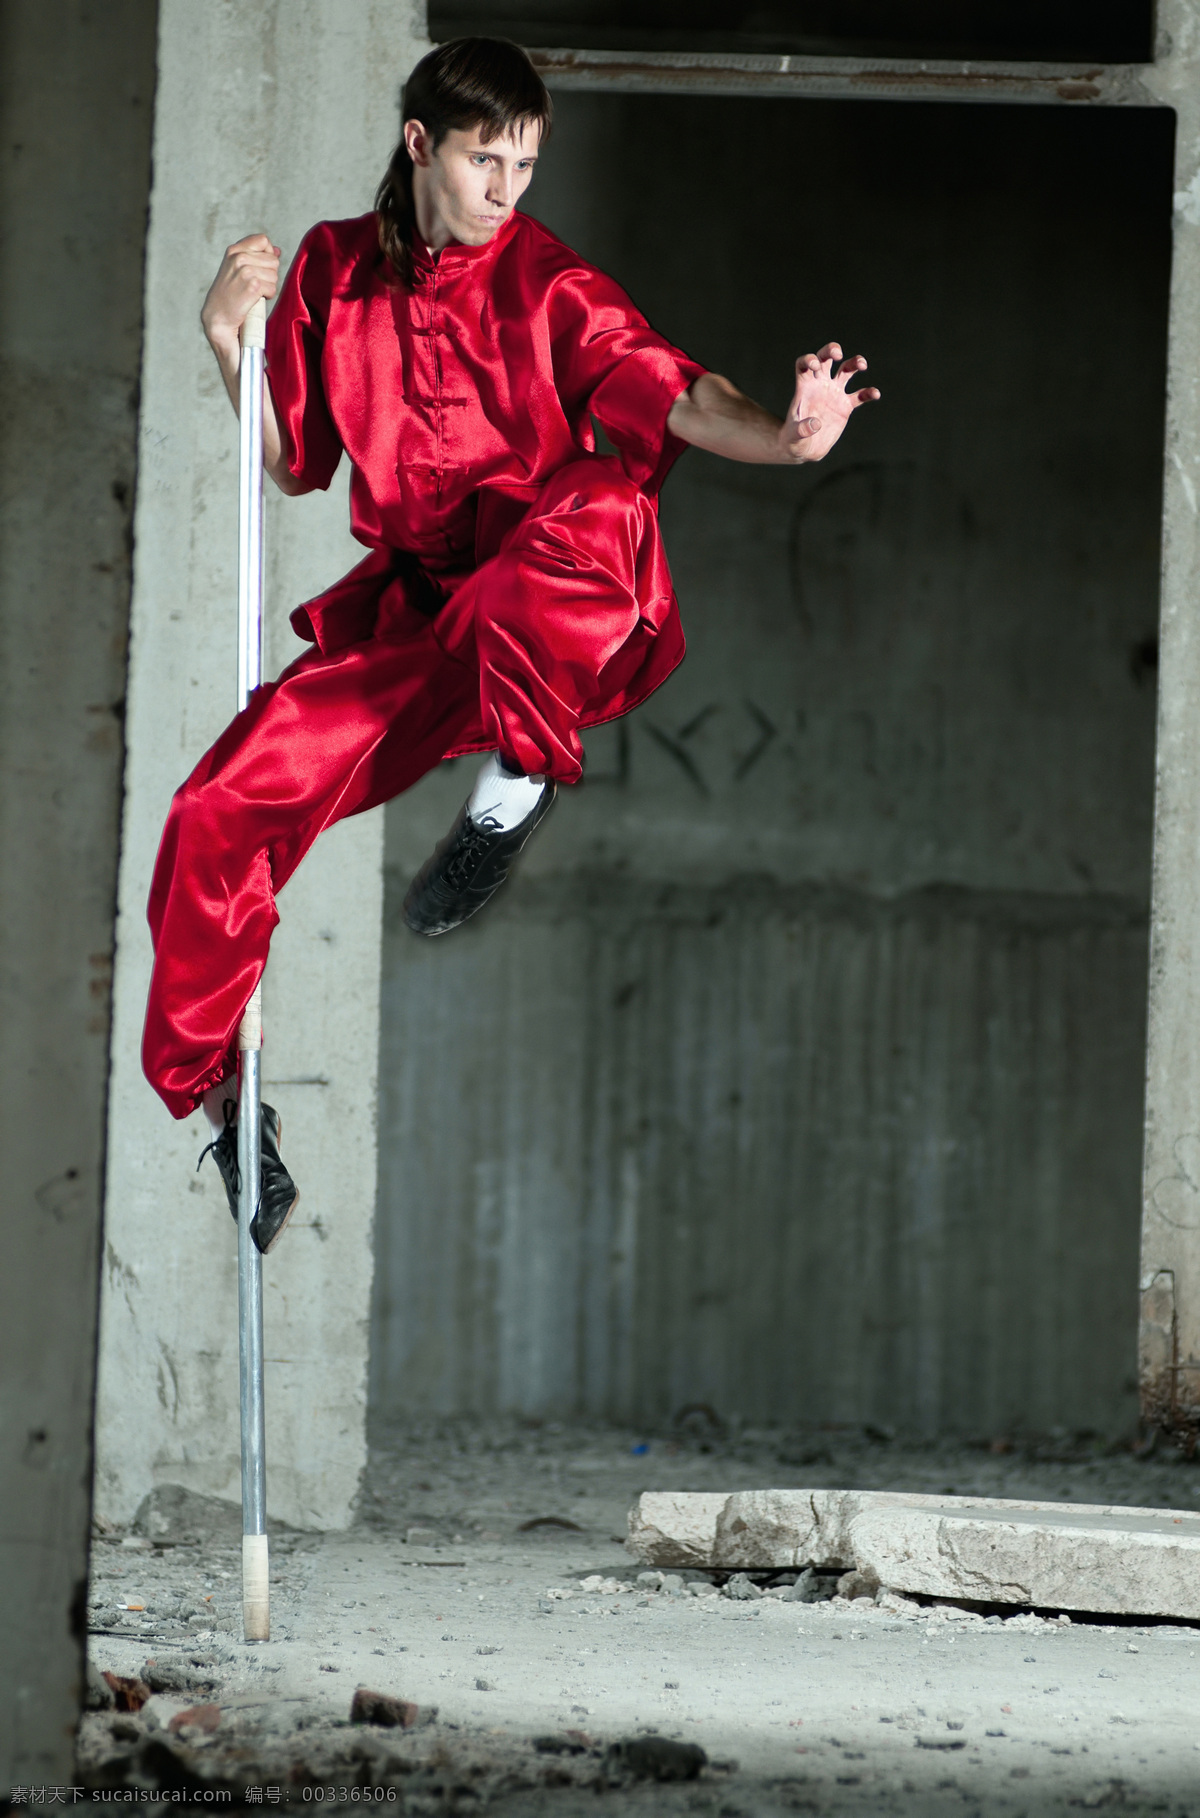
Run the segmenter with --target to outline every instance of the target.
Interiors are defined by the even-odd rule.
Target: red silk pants
[[[175,795],[160,846],[148,906],[155,956],[143,1041],[145,1074],[177,1119],[191,1114],[207,1089],[235,1072],[237,1024],[263,968],[278,915],[274,899],[323,828],[400,794],[450,754],[498,748],[524,771],[574,783],[582,773],[579,727],[624,711],[645,659],[644,593],[647,565],[662,561],[653,505],[607,461],[582,461],[555,473],[498,554],[463,579],[434,619],[406,604],[389,613],[385,594],[375,636],[327,654],[306,651],[273,683],[262,685]]]

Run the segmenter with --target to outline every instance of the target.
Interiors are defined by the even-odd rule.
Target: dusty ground
[[[741,1599],[722,1591],[720,1575],[684,1574],[687,1584],[644,1582],[622,1545],[627,1508],[640,1489],[839,1485],[1200,1508],[1200,1467],[1165,1451],[1146,1456],[1062,1437],[1018,1450],[916,1445],[844,1432],[715,1434],[702,1413],[672,1439],[601,1428],[457,1423],[379,1436],[357,1527],[344,1534],[273,1537],[273,1640],[258,1647],[241,1643],[237,1511],[159,1492],[137,1535],[98,1537],[93,1564],[90,1653],[95,1666],[162,1688],[136,1715],[100,1710],[86,1717],[80,1741],[81,1784],[231,1792],[251,1805],[377,1802],[408,1813],[570,1814],[603,1810],[624,1813],[712,1812],[726,1818],[774,1818],[774,1814],[1043,1814],[1093,1808],[1200,1816],[1200,1628],[1164,1623],[1120,1624],[904,1602],[786,1601],[766,1575]],[[409,1730],[349,1724],[357,1685],[416,1703],[422,1718]],[[654,1780],[689,1763],[655,1757],[651,1736],[700,1745],[709,1760],[696,1779]],[[200,1703],[213,1730],[166,1725]]]

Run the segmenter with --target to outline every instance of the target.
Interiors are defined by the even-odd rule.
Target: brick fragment
[[[177,1734],[188,1729],[197,1730],[205,1734],[213,1734],[221,1721],[221,1709],[217,1704],[207,1703],[190,1707],[176,1714],[169,1720],[167,1728],[170,1733]]]
[[[358,1687],[354,1693],[350,1713],[350,1722],[407,1729],[416,1726],[421,1712],[416,1703]]]
[[[112,1691],[115,1707],[118,1711],[135,1713],[139,1711],[151,1696],[151,1689],[142,1679],[135,1677],[127,1677],[105,1670],[102,1677]]]

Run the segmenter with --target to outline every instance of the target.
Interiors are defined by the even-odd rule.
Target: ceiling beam
[[[1078,106],[1112,105],[1157,106],[1164,104],[1152,86],[1154,65],[1109,65],[975,62],[777,55],[621,52],[536,48],[529,51],[535,66],[551,88],[627,93],[679,93],[719,96],[757,95],[849,99],[1027,103]]]

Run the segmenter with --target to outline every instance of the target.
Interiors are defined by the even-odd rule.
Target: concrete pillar
[[[143,1],[7,0],[0,10],[0,98],[5,140],[0,179],[0,763],[0,1159],[0,1802],[14,1785],[68,1784],[82,1683],[97,1289],[101,1226],[109,1004],[122,756],[121,721],[128,612],[142,258],[154,82],[154,8]]]
[[[1156,817],[1151,946],[1142,1258],[1141,1387],[1144,1415],[1193,1443],[1200,1432],[1200,308],[1200,23],[1192,0],[1166,0],[1158,7],[1160,60],[1146,82],[1177,114],[1174,250],[1165,482]]]
[[[236,426],[198,322],[199,305],[227,243],[262,227],[290,254],[312,221],[366,211],[398,131],[398,88],[425,45],[410,0],[331,5],[325,0],[165,0],[160,12],[158,92],[148,247],[125,812],[120,887],[97,1440],[97,1506],[105,1516],[126,1521],[147,1491],[164,1480],[235,1499],[239,1496],[235,1239],[214,1164],[194,1172],[207,1133],[201,1116],[173,1124],[141,1076],[138,1052],[151,955],[143,905],[169,795],[232,715],[235,694]],[[303,1193],[292,1230],[265,1268],[269,1511],[299,1525],[338,1526],[348,1522],[365,1453],[364,1421],[374,1196],[382,822],[372,814],[328,833],[285,893],[266,986],[265,1096],[282,1112],[285,1153]],[[268,674],[299,652],[286,613],[359,559],[347,530],[344,468],[328,495],[267,501]]]

